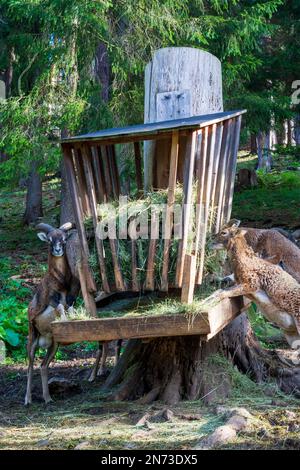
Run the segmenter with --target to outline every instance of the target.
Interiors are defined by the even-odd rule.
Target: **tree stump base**
[[[159,400],[169,405],[173,405],[182,400],[192,400],[203,399],[207,404],[215,399],[224,398],[230,394],[231,385],[230,380],[222,368],[215,367],[212,371],[207,360],[212,354],[222,354],[243,373],[247,373],[255,382],[262,382],[271,377],[275,377],[280,388],[287,393],[300,394],[300,368],[284,366],[277,354],[273,351],[267,351],[262,348],[254,337],[250,324],[244,312],[221,332],[208,342],[204,342],[199,336],[156,338],[146,342],[140,339],[130,340],[119,362],[107,379],[103,387],[104,391],[112,391],[107,398],[111,400],[139,400],[139,403],[147,404]]]

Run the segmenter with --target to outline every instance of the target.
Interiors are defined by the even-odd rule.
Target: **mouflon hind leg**
[[[102,342],[102,353],[99,370],[97,374],[99,376],[104,376],[106,373],[106,368],[105,368],[107,356],[108,354],[109,344],[108,342],[104,342],[103,344]]]
[[[88,379],[89,382],[93,382],[96,378],[99,366],[99,365],[103,350],[102,345],[101,343],[98,343],[98,348],[94,365],[92,369],[88,378]]]
[[[115,347],[115,351],[114,364],[116,366],[120,357],[121,349],[122,345],[122,341],[124,340],[120,339],[118,339]]]

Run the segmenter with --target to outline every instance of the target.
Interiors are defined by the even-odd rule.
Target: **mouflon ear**
[[[47,235],[43,232],[40,232],[38,233],[37,234],[38,238],[43,241],[45,242],[49,242],[48,241]]]

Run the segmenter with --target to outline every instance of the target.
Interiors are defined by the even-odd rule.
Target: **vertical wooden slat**
[[[136,177],[136,181],[138,190],[141,194],[143,192],[143,188],[142,171],[142,162],[141,155],[140,142],[134,142],[134,149],[135,161]]]
[[[125,291],[125,286],[118,258],[118,247],[117,240],[109,238],[109,242],[110,246],[113,265],[114,273],[116,288],[119,291]],[[99,259],[99,264],[101,257],[101,253],[103,253],[103,243],[99,247],[99,253],[98,251]],[[88,159],[86,153],[84,161],[86,165],[87,171],[89,171],[88,164]],[[105,275],[104,271],[100,265],[101,275]],[[106,289],[110,289],[109,288],[108,284],[106,279],[105,287],[106,285]],[[88,147],[84,147],[85,152],[88,152]],[[91,196],[95,201],[95,196],[94,198],[91,192]],[[96,213],[96,225],[97,223],[97,211]],[[90,181],[92,184],[92,180],[90,177]],[[110,290],[106,290],[107,292]],[[97,236],[96,239],[97,241]]]
[[[210,201],[212,180],[212,175],[214,159],[215,144],[216,134],[216,124],[211,125],[211,131],[209,153],[207,164],[204,193],[204,198],[203,200],[204,204],[203,208],[204,210],[203,225],[200,236],[199,243],[199,264],[197,274],[197,284],[201,284],[203,277],[204,262],[205,256],[205,247],[207,235],[208,222],[209,218]],[[198,245],[196,245],[196,253],[198,249]]]
[[[137,277],[137,257],[136,240],[131,240],[131,263],[132,279],[132,283],[131,288],[132,286],[132,291],[137,292],[139,291],[139,283]]]
[[[113,196],[115,200],[119,197],[120,191],[119,174],[117,166],[115,151],[114,145],[111,145],[107,146],[107,151],[109,167],[110,174],[110,178],[112,186]]]
[[[118,167],[117,163],[116,150],[115,144],[111,145],[113,162],[114,171],[116,176],[116,187],[118,198],[121,192],[120,181],[120,176]]]
[[[105,204],[108,200],[108,195],[107,186],[105,178],[105,173],[103,163],[103,156],[101,152],[101,147],[99,146],[97,146],[95,150],[96,150],[97,164],[99,167],[101,177],[103,196],[103,201]]]
[[[178,252],[175,283],[176,287],[181,287],[182,283],[182,278],[184,266],[184,260],[187,248],[190,225],[190,219],[192,206],[193,180],[195,162],[196,146],[196,132],[191,132],[188,136],[186,147],[183,190],[184,195],[183,206],[183,215],[182,238],[179,243]]]
[[[155,257],[157,242],[157,237],[159,225],[159,215],[156,211],[152,211],[151,216],[151,225],[150,229],[151,229],[150,237],[148,254],[147,263],[147,267],[145,285],[145,290],[153,291],[155,287]]]
[[[81,203],[82,210],[84,215],[86,216],[90,216],[91,214],[91,210],[89,204],[89,199],[88,199],[86,183],[84,173],[82,159],[81,152],[79,148],[74,148],[73,152],[77,178],[78,180],[78,191]]]
[[[88,261],[89,251],[82,218],[82,209],[80,206],[80,202],[77,184],[75,177],[74,168],[72,157],[71,148],[66,145],[62,145],[67,178],[71,196],[77,230],[82,251],[81,256],[79,271],[81,287],[84,299],[85,306],[88,312],[94,317],[97,313],[95,301],[91,291],[96,291],[96,285],[88,266]]]
[[[162,272],[161,291],[168,291],[168,280],[169,258],[169,252],[171,240],[172,232],[173,206],[174,206],[177,172],[178,157],[179,145],[179,135],[178,131],[173,131],[172,136],[171,149],[170,164],[169,177],[168,196],[168,200],[166,210],[165,233],[165,238],[163,254],[163,263]]]
[[[102,165],[104,172],[104,176],[106,188],[107,195],[110,200],[113,196],[113,190],[111,178],[110,167],[108,154],[106,146],[101,146],[101,154],[102,160],[101,158]]]
[[[215,202],[218,196],[218,190],[217,186],[219,173],[221,148],[222,139],[223,131],[223,124],[221,123],[217,125],[214,158],[213,170],[212,179],[211,205],[212,212],[212,216],[209,222],[209,230],[212,231],[216,224],[216,219]]]
[[[103,290],[106,292],[110,292],[109,286],[106,273],[103,242],[96,234],[97,224],[98,224],[97,209],[96,195],[93,177],[93,172],[92,168],[91,159],[92,155],[89,147],[85,145],[83,145],[81,150],[82,154],[84,170],[87,184],[87,188],[89,197],[90,205],[92,212],[92,216],[95,235],[95,240],[98,258]]]
[[[218,199],[216,199],[217,212],[216,217],[215,231],[218,232],[220,231],[222,224],[223,213],[224,203],[224,192],[226,180],[226,174],[230,145],[231,133],[232,119],[230,119],[225,121],[224,125],[222,141],[221,150],[219,169],[220,169],[219,175],[218,186],[219,190]]]
[[[105,202],[104,189],[102,174],[100,166],[100,164],[96,147],[91,147],[92,158],[92,162],[94,178],[97,203],[101,204],[101,203]]]
[[[239,145],[239,141],[241,124],[241,116],[238,116],[235,120],[235,124],[232,136],[232,140],[231,153],[228,167],[227,178],[228,184],[225,193],[224,212],[223,219],[222,223],[227,223],[230,218],[232,206],[232,201],[233,197],[235,180],[237,160],[237,154]]]

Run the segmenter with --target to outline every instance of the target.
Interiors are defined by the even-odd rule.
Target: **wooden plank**
[[[74,169],[70,147],[63,146],[64,159],[65,161],[68,184],[70,190],[74,212],[76,225],[83,252],[87,259],[89,255],[89,250],[82,219],[82,209],[80,204],[80,200],[78,192],[78,188],[77,183],[75,178]]]
[[[124,291],[126,288],[123,278],[118,257],[118,249],[117,240],[109,238],[109,242],[110,246],[114,273],[116,289],[119,291]],[[93,221],[95,230],[98,222],[97,215],[96,203],[95,194],[91,172],[91,164],[89,156],[89,148],[83,145],[83,151],[86,157],[84,160],[86,174],[89,181],[90,195],[90,199],[92,203],[93,211]],[[100,271],[103,284],[103,288],[105,292],[110,292],[110,288],[107,281],[105,265],[104,254],[103,242],[96,236],[96,244],[99,262]]]
[[[208,154],[209,129],[207,126],[198,137],[199,142],[198,144],[200,149],[197,153],[198,156],[196,169],[197,183],[197,197],[196,201],[197,205],[196,224],[195,242],[194,253],[196,257],[198,256],[199,244],[202,239],[204,230],[205,210],[205,183],[207,175],[207,161],[209,157]],[[194,290],[196,279],[190,279],[190,289]]]
[[[96,285],[93,277],[88,265],[89,250],[82,218],[82,210],[78,193],[78,189],[74,171],[74,167],[72,159],[71,147],[64,145],[62,145],[67,178],[71,196],[75,219],[76,226],[82,251],[80,261],[82,269],[79,273],[81,278],[80,280],[82,292],[85,293],[84,298],[85,307],[92,315],[95,313],[96,305],[93,297],[91,293],[96,291]]]
[[[90,216],[91,215],[91,211],[88,198],[86,182],[84,174],[82,159],[81,153],[80,149],[74,149],[74,159],[78,184],[78,191],[81,203],[82,210],[84,215],[86,216]]]
[[[97,203],[101,204],[105,202],[106,202],[104,189],[103,176],[100,164],[98,152],[96,147],[89,147],[91,148],[92,158],[93,171],[95,183],[95,187]]]
[[[240,296],[229,299],[224,299],[208,311],[208,318],[210,326],[210,333],[206,336],[206,340],[208,341],[221,331],[234,319],[241,313],[246,310],[251,306],[251,302],[248,298]]]
[[[211,206],[213,214],[209,222],[209,229],[211,233],[216,225],[216,215],[217,211],[215,206],[216,202],[214,201],[218,200],[218,193],[219,189],[217,185],[218,184],[220,165],[219,166],[220,160],[221,149],[223,130],[223,122],[217,125],[216,136],[215,151],[214,158],[214,162],[212,178]]]
[[[215,305],[206,307],[204,306],[202,311],[192,317],[183,314],[173,315],[105,318],[85,320],[69,321],[63,322],[59,321],[51,323],[52,329],[55,340],[61,343],[70,343],[84,341],[109,341],[119,339],[148,338],[175,336],[197,335],[201,335],[206,339],[216,334],[216,329],[224,327],[238,315],[246,306],[242,298],[225,299]]]
[[[195,247],[196,254],[199,249],[199,263],[197,275],[197,284],[202,284],[204,266],[205,252],[205,247],[207,235],[208,221],[209,217],[210,201],[212,181],[212,174],[213,168],[215,147],[216,131],[216,124],[213,124],[210,129],[210,135],[209,152],[208,159],[206,165],[206,177],[204,181],[204,192],[203,197],[204,207],[203,205],[204,212],[203,223],[200,235],[199,244],[197,239]]]
[[[82,153],[84,169],[87,184],[87,188],[89,196],[90,205],[92,212],[92,217],[95,235],[95,241],[99,264],[100,273],[102,282],[102,287],[105,292],[110,292],[110,288],[108,282],[106,272],[103,241],[96,235],[96,232],[98,223],[97,208],[96,195],[93,177],[93,174],[91,162],[92,161],[89,148],[83,145],[82,149]]]
[[[135,161],[136,177],[136,181],[138,190],[141,194],[143,192],[143,188],[142,169],[142,163],[141,154],[140,143],[138,142],[134,142],[134,149]]]
[[[137,277],[137,257],[136,240],[131,240],[131,261],[132,281],[132,291],[134,292],[138,292],[139,290],[139,283]]]
[[[229,221],[231,214],[235,180],[237,160],[237,155],[239,144],[240,135],[241,121],[242,117],[240,116],[235,119],[235,125],[232,138],[232,143],[231,156],[228,168],[228,174],[227,172],[228,183],[227,190],[225,195],[224,210],[224,214],[222,223],[226,223]]]
[[[106,191],[108,199],[111,199],[113,196],[113,188],[111,178],[110,168],[108,154],[106,146],[101,146],[101,161],[104,174],[105,185],[106,187]]]
[[[108,194],[106,182],[105,177],[105,172],[103,162],[103,158],[100,145],[95,147],[96,150],[97,160],[100,172],[102,185],[103,191],[103,203],[107,203],[109,198],[108,199]],[[88,141],[87,144],[89,145]]]
[[[176,120],[170,120],[163,122],[152,122],[144,124],[140,124],[127,127],[107,129],[92,133],[62,139],[61,143],[72,143],[89,140],[99,143],[99,145],[105,145],[112,142],[117,143],[132,138],[136,138],[137,142],[139,140],[152,139],[162,133],[168,133],[181,130],[198,130],[207,126],[244,114],[247,110],[235,110],[233,111],[223,112],[194,116]]]
[[[197,259],[195,255],[185,254],[184,265],[184,273],[182,285],[181,301],[184,303],[190,303],[193,301],[194,293],[195,279],[197,270],[196,269],[196,263]]]
[[[223,211],[224,205],[224,192],[226,180],[226,176],[227,162],[230,146],[231,132],[232,120],[227,120],[224,124],[223,134],[221,147],[220,164],[220,171],[219,175],[220,177],[218,182],[219,192],[219,197],[216,201],[217,209],[215,231],[219,232],[222,226]]]
[[[174,132],[172,136],[171,151],[170,164],[169,179],[168,194],[168,198],[166,210],[165,231],[165,237],[163,255],[162,279],[161,284],[161,291],[168,291],[168,280],[169,258],[169,252],[171,240],[172,232],[173,208],[175,200],[175,195],[177,172],[178,157],[179,145],[179,136],[178,132]]]
[[[155,288],[155,256],[157,243],[157,239],[159,227],[159,215],[154,209],[151,213],[151,224],[150,231],[151,229],[150,236],[149,247],[147,261],[147,267],[145,285],[145,290],[148,291],[148,290],[153,291]]]
[[[187,248],[189,232],[190,232],[190,221],[192,206],[193,180],[195,163],[196,143],[197,134],[193,132],[189,135],[186,147],[184,181],[183,189],[184,193],[183,220],[183,229],[182,238],[179,243],[178,250],[178,255],[176,269],[176,276],[175,283],[176,287],[181,287],[182,281],[183,270]]]
[[[117,166],[115,151],[115,149],[114,145],[109,145],[107,148],[107,152],[109,168],[114,199],[118,199],[120,192],[119,174]]]
[[[160,93],[156,93],[156,121],[164,121],[172,119],[181,119],[184,117],[190,117],[192,113],[191,112],[191,93],[189,89],[184,90],[179,90]]]

